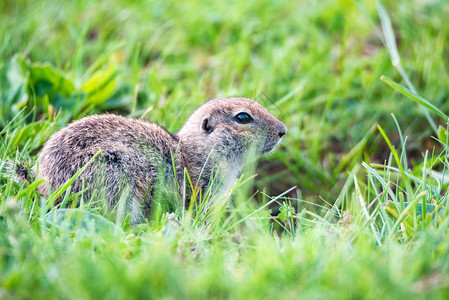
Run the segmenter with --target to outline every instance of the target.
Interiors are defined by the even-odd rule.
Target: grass
[[[275,1],[267,0],[238,2],[160,1],[7,1],[0,4],[0,298],[36,299],[227,298],[424,298],[446,299],[449,292],[448,181],[448,136],[447,132],[449,28],[446,23],[449,7],[444,1],[318,1]],[[84,198],[77,209],[57,209],[35,191],[40,181],[24,185],[15,181],[8,170],[11,161],[32,165],[47,138],[70,121],[92,113],[112,112],[157,122],[171,131],[177,131],[192,111],[208,97],[244,96],[256,99],[287,125],[289,131],[275,154],[260,163],[255,178],[246,173],[235,188],[233,203],[228,207],[217,205],[210,210],[166,212],[158,208],[145,225],[133,226]]]

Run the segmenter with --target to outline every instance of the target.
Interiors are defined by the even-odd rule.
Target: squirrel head
[[[190,145],[186,145],[192,153],[202,156],[206,153],[215,153],[214,157],[221,159],[225,158],[232,161],[238,161],[243,164],[247,158],[255,158],[273,150],[287,132],[286,126],[269,113],[266,109],[256,102],[250,99],[244,98],[224,98],[222,99],[211,99],[197,109],[186,122],[177,135],[181,141],[188,141]]]

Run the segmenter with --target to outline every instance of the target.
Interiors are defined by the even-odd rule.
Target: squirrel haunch
[[[48,183],[40,186],[39,190],[46,195],[48,185],[53,191],[63,184],[91,160],[97,152],[102,151],[86,168],[71,186],[71,192],[76,193],[86,189],[88,196],[94,190],[104,193],[110,207],[114,207],[127,191],[126,208],[131,214],[132,222],[138,222],[149,213],[155,185],[158,180],[173,183],[178,186],[180,195],[186,190],[185,199],[190,199],[189,189],[184,189],[184,169],[188,172],[193,185],[205,191],[212,176],[221,176],[219,192],[227,191],[238,178],[246,162],[270,151],[278,144],[287,130],[286,126],[255,101],[244,98],[209,99],[191,115],[178,133],[172,134],[157,124],[110,114],[89,116],[74,122],[56,133],[47,141],[39,157],[39,167],[38,178],[45,178]]]

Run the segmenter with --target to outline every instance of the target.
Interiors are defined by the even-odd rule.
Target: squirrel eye
[[[253,120],[253,118],[247,113],[243,112],[238,114],[234,117],[234,120],[238,123],[243,124],[247,124],[252,122]]]

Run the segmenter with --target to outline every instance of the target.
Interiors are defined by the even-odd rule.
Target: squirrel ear
[[[204,118],[202,122],[202,129],[207,133],[205,134],[210,134],[214,129],[211,125],[208,118]]]

